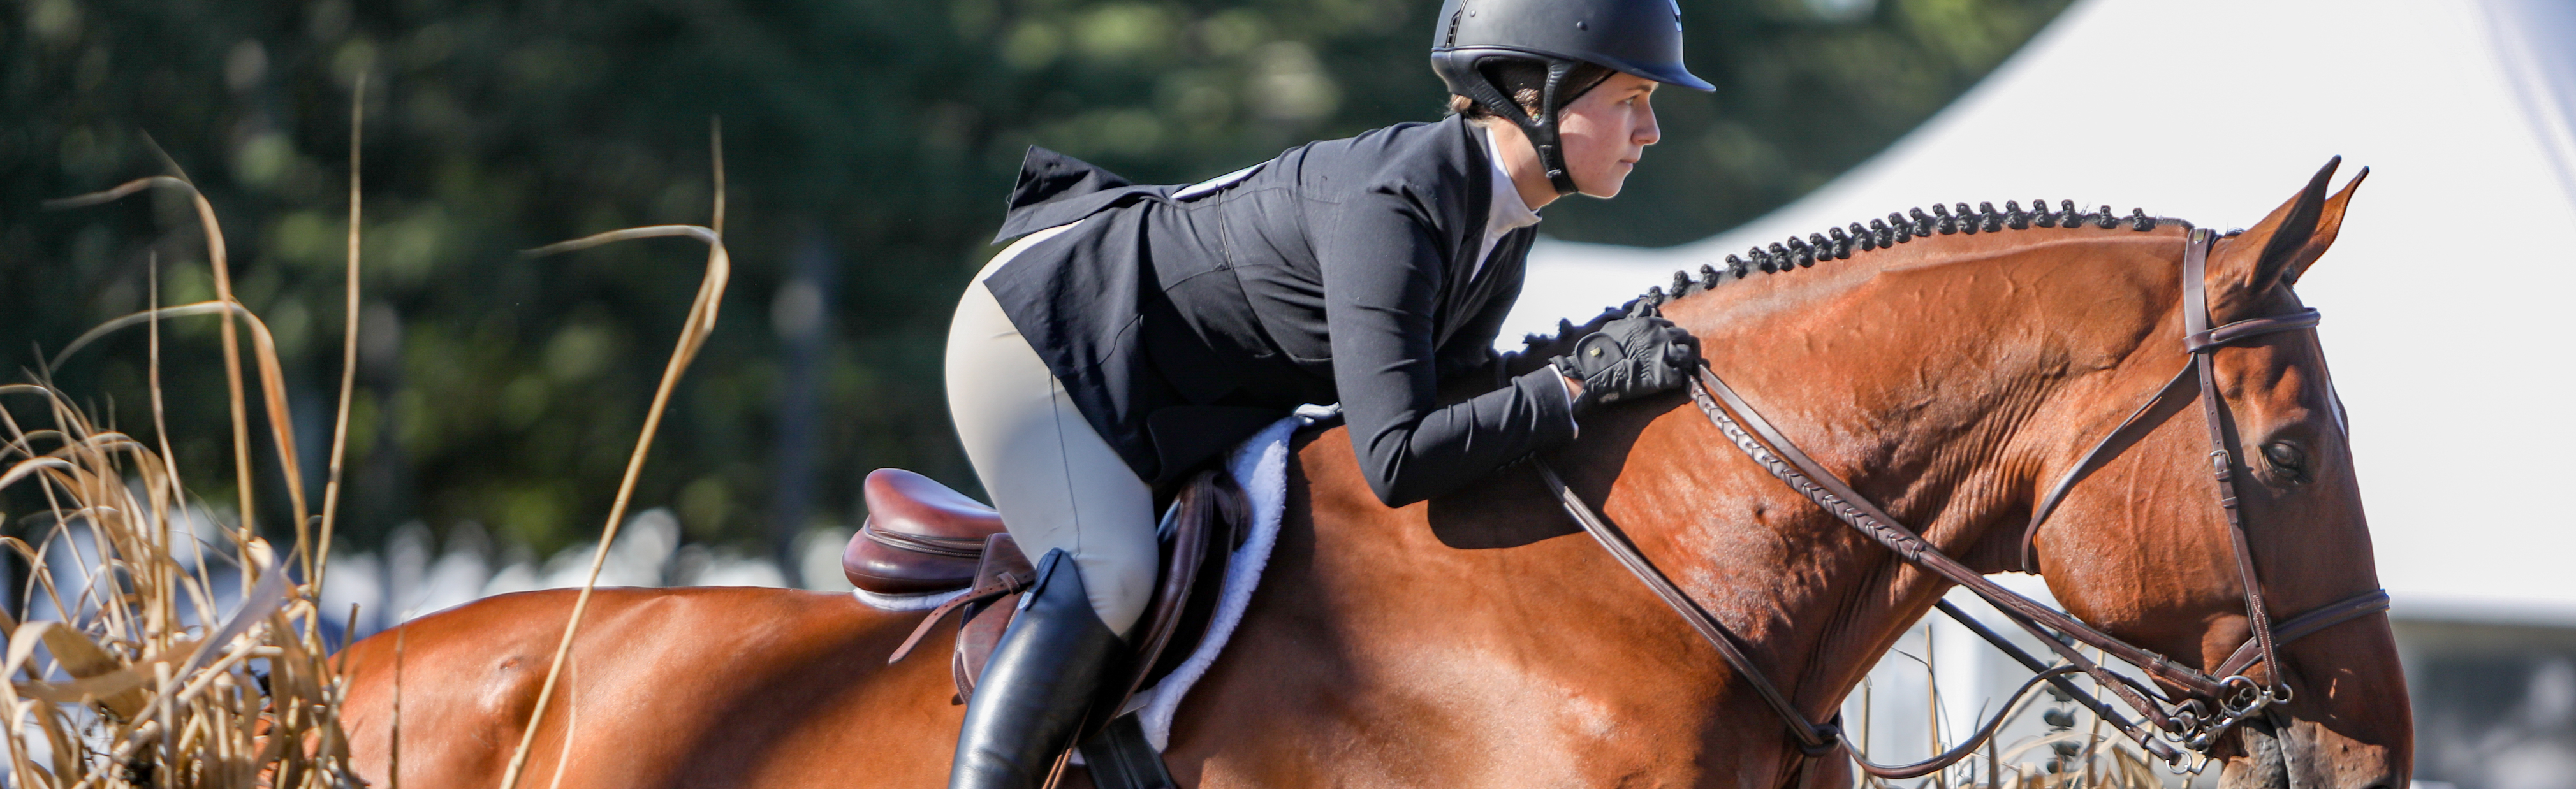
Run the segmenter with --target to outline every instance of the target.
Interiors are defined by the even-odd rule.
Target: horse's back
[[[951,705],[943,638],[923,645],[918,654],[891,668],[884,661],[921,615],[877,612],[844,595],[752,588],[598,589],[539,732],[524,780],[552,780],[560,762],[565,786],[796,785],[824,781],[871,786],[930,786],[945,779],[948,741],[963,709]],[[346,653],[351,690],[344,710],[360,774],[379,782],[390,774],[398,693],[402,784],[409,787],[494,786],[521,739],[576,595],[571,589],[498,596],[422,618],[355,644]]]

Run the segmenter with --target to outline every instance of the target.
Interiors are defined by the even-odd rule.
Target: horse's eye
[[[2301,482],[2306,481],[2306,469],[2307,457],[2305,452],[2295,445],[2288,442],[2277,441],[2264,445],[2262,452],[2270,466],[2286,479]]]

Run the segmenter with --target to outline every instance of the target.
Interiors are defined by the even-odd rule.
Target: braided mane
[[[1523,354],[1552,353],[1610,320],[1627,315],[1641,301],[1650,307],[1716,287],[1725,282],[1751,278],[1756,271],[1764,275],[1792,272],[1826,262],[1850,259],[1854,254],[1902,245],[1920,237],[2056,227],[2078,228],[2088,224],[2107,230],[2126,224],[2136,232],[2152,231],[2162,223],[2191,224],[2179,219],[2154,217],[2135,207],[2127,217],[2118,216],[2108,204],[2092,212],[2080,211],[2071,200],[2060,200],[2060,210],[2049,211],[2046,200],[2036,200],[2027,212],[2015,201],[2007,201],[2001,211],[1990,202],[1982,202],[1973,210],[1963,201],[1951,206],[1935,203],[1928,213],[1920,207],[1849,225],[1749,248],[1745,254],[1728,254],[1722,267],[1714,263],[1701,265],[1696,277],[1685,271],[1675,271],[1669,284],[1652,286],[1636,301],[1609,309],[1581,326],[1562,319],[1555,335],[1527,335]]]

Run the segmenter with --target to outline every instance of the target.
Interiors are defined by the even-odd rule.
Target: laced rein
[[[1883,778],[1911,778],[1933,773],[1967,758],[1997,733],[2021,698],[2044,682],[2083,705],[2153,757],[2182,773],[2189,751],[2206,754],[2221,733],[2292,695],[2284,684],[2260,685],[2242,673],[2257,663],[2274,666],[2276,646],[2389,607],[2384,589],[2366,591],[2275,624],[2270,621],[2237,503],[2234,468],[2238,443],[2214,377],[2214,351],[2247,339],[2316,326],[2319,314],[2312,309],[2209,328],[2204,273],[2214,233],[2196,228],[2189,234],[2183,269],[2188,362],[2172,380],[2093,447],[2043,498],[2023,536],[2025,570],[2038,571],[2028,542],[2073,487],[2182,407],[2185,392],[2201,402],[2209,425],[2213,479],[2227,520],[2253,635],[2211,675],[2092,628],[2071,616],[1998,585],[1941,551],[1809,457],[1703,363],[1688,385],[1691,400],[1731,443],[1785,484],[1911,564],[1977,594],[2065,662],[2052,666],[1943,600],[1935,606],[2035,673],[1973,735],[1952,749],[1911,765],[1878,765],[1854,756],[1861,769]],[[1849,744],[1836,717],[1816,724],[1746,655],[1724,625],[1676,585],[1541,459],[1533,464],[1567,511],[1591,536],[1707,640],[1766,705],[1783,718],[1801,754],[1817,759]],[[2094,647],[2188,693],[2181,701],[2084,656],[2076,643]],[[2067,679],[2080,672],[2148,720],[2138,723]]]

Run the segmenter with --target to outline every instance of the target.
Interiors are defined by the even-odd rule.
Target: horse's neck
[[[2083,321],[2063,313],[2086,301],[2150,305],[2153,294],[2125,294],[2101,283],[2088,256],[1986,250],[1946,262],[1898,257],[1748,281],[1668,305],[1666,313],[1699,336],[1713,368],[1798,445],[1942,550],[1986,572],[2006,570],[2033,485],[2032,459],[2013,449],[2020,428],[2050,403],[2070,368],[2100,361],[2070,349],[2061,334]],[[1771,477],[1720,436],[1697,409],[1684,405],[1639,428],[1635,446],[1670,450],[1628,453],[1612,495],[1614,516],[1648,542],[1669,573],[1740,636],[1766,670],[1812,716],[1823,719],[1893,641],[1931,606],[1948,583],[1911,566]],[[2142,305],[2137,314],[2096,321],[2125,328],[2154,311]],[[2089,295],[2055,293],[2070,278],[2097,289]],[[1694,502],[1686,510],[1658,502]]]
[[[1794,763],[1782,724],[1680,619],[1579,531],[1529,470],[1507,470],[1472,488],[1398,511],[1384,508],[1361,481],[1346,431],[1333,431],[1300,448],[1288,520],[1267,582],[1212,683],[1194,754],[1241,750],[1241,760],[1205,762],[1217,777],[1312,766],[1296,784],[1343,772],[1436,775],[1525,771],[1474,783],[1772,785]],[[2054,299],[2051,276],[2084,274],[1998,264],[1924,274],[1887,263],[1923,263],[1921,243],[1770,279],[1736,282],[1668,305],[1667,314],[1699,336],[1714,368],[1815,458],[1954,555],[1985,538],[2026,502],[2031,468],[2012,458],[2013,429],[2050,396],[2046,326],[2066,323],[2064,312],[2104,308]],[[1580,442],[1545,459],[1724,627],[1812,720],[1825,720],[1866,669],[1944,588],[1787,488],[1735,450],[1699,411],[1678,396],[1585,414]],[[2108,304],[2149,299],[2087,282]]]

